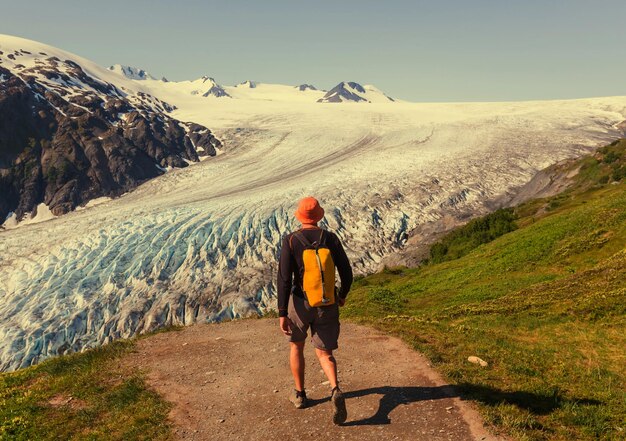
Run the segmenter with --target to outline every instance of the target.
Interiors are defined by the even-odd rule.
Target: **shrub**
[[[610,151],[604,156],[603,161],[605,163],[610,164],[618,160],[620,156],[613,151]]]
[[[615,181],[619,181],[625,178],[626,178],[626,166],[623,166],[613,171],[612,175],[612,179]]]
[[[429,263],[437,263],[449,260],[457,259],[467,254],[481,244],[488,243],[501,236],[518,228],[514,222],[517,217],[512,208],[506,209],[500,209],[486,216],[471,221],[464,226],[457,229],[446,235],[438,242],[431,246],[430,253]]]

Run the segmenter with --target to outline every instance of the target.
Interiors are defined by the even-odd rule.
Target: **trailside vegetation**
[[[149,389],[142,374],[120,362],[121,358],[133,348],[135,340],[120,340],[98,348],[47,360],[35,366],[9,373],[0,373],[0,440],[22,441],[39,440],[147,440],[164,441],[173,439],[171,428],[166,419],[171,406],[155,392]]]
[[[465,225],[453,231],[431,246],[428,263],[439,263],[445,261],[457,259],[467,254],[474,249],[482,244],[490,242],[499,237],[516,229],[517,227],[515,223],[516,216],[512,208],[504,208],[496,211],[483,217],[472,220]]]
[[[435,246],[429,263],[418,268],[394,268],[356,280],[343,316],[396,334],[424,353],[451,382],[456,383],[464,398],[477,402],[486,420],[498,431],[519,440],[613,440],[626,438],[626,332],[626,182],[622,171],[626,165],[626,141],[619,140],[572,164],[579,171],[570,189],[553,197],[530,201],[511,210],[501,211],[477,220],[447,235]],[[489,364],[485,367],[468,362],[469,356],[478,356]]]

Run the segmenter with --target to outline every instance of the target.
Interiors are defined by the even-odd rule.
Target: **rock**
[[[175,108],[157,98],[141,92],[131,95],[124,94],[114,85],[90,76],[74,61],[49,58],[26,70],[7,69],[0,64],[0,138],[0,225],[11,211],[19,222],[28,213],[33,213],[39,204],[45,203],[54,215],[64,214],[94,198],[118,196],[163,173],[166,167],[187,167],[189,162],[199,161],[199,156],[214,156],[220,143],[205,126],[183,123],[167,115]],[[63,85],[50,86],[50,80],[63,81]]]
[[[480,358],[476,356],[469,356],[467,360],[468,361],[475,364],[479,364],[480,366],[484,367],[488,366],[488,363]]]

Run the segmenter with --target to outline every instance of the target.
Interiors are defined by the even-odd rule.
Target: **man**
[[[290,398],[298,409],[307,407],[307,400],[304,384],[304,374],[305,364],[303,352],[308,329],[311,329],[311,340],[321,366],[331,386],[331,400],[334,412],[332,421],[336,424],[342,424],[347,419],[347,414],[344,397],[338,385],[336,361],[332,350],[337,349],[340,326],[339,321],[339,306],[343,306],[353,280],[352,268],[341,243],[334,233],[320,228],[316,225],[324,217],[324,211],[315,198],[307,197],[300,201],[294,216],[302,223],[302,229],[288,235],[283,239],[278,272],[278,305],[281,331],[288,337],[290,344],[290,365],[295,384],[295,388]],[[322,288],[323,293],[322,306],[311,306],[309,302],[311,290],[309,285],[307,294],[303,287],[303,281],[311,280],[305,274],[304,251],[314,248],[317,255],[318,245],[330,252],[332,262],[330,267],[325,267],[317,257],[321,279],[321,287],[325,286],[324,277],[334,292],[330,293]],[[334,288],[334,272],[333,263],[339,273],[342,288],[337,292]],[[332,268],[333,274],[325,274],[322,268]],[[312,263],[306,270],[310,272]]]

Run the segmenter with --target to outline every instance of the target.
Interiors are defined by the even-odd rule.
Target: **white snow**
[[[409,232],[419,224],[441,218],[443,213],[486,212],[484,202],[528,181],[537,170],[565,158],[580,155],[621,135],[616,125],[625,119],[626,96],[579,100],[496,103],[374,103],[362,106],[320,105],[305,95],[321,97],[322,91],[301,92],[292,87],[259,83],[256,88],[227,88],[236,100],[207,100],[190,93],[190,85],[143,80],[141,89],[179,108],[171,114],[180,121],[196,122],[210,128],[224,144],[218,155],[187,168],[174,169],[127,194],[87,210],[76,211],[47,222],[0,232],[0,369],[9,370],[27,366],[58,353],[90,347],[166,325],[221,320],[275,307],[276,262],[281,237],[298,225],[292,215],[299,198],[310,194],[319,198],[327,213],[323,223],[342,238],[357,274],[376,270],[382,257],[401,248]]]
[[[10,70],[24,80],[24,76],[34,76],[37,82],[56,94],[60,88],[67,94],[61,97],[66,100],[70,97],[78,95],[86,91],[102,96],[105,100],[109,98],[96,90],[91,85],[81,82],[68,71],[72,68],[65,65],[65,60],[70,60],[80,65],[84,72],[102,85],[110,84],[115,85],[122,95],[127,95],[128,100],[135,103],[140,102],[156,109],[160,109],[160,103],[151,103],[149,97],[140,97],[138,93],[149,93],[143,86],[144,81],[136,81],[116,72],[102,67],[93,62],[76,55],[48,45],[30,40],[12,36],[0,34],[0,49],[3,53],[0,57],[3,67]],[[69,82],[59,76],[48,78],[41,73],[32,71],[25,73],[24,71],[35,67],[39,69],[46,67],[53,68],[54,61],[53,56],[59,60],[54,68],[60,75],[65,74],[73,80]],[[159,82],[155,80],[145,80]]]
[[[3,228],[11,229],[17,227],[18,223],[17,219],[17,215],[13,212],[9,212],[5,219],[5,220],[1,226],[0,224],[0,227],[5,227]]]
[[[10,213],[2,225],[6,229],[13,229],[50,220],[56,217],[45,203],[39,203],[33,213],[26,213],[20,222],[18,222],[15,213]]]
[[[77,207],[76,210],[77,211],[83,210],[92,207],[105,203],[111,200],[113,200],[109,197],[104,196],[106,197],[101,197],[93,199],[89,201],[83,206]]]
[[[300,91],[292,86],[277,84],[256,83],[256,87],[252,88],[239,85],[233,86],[220,85],[213,78],[203,77],[193,81],[165,82],[154,80],[145,80],[140,82],[142,88],[152,94],[156,93],[159,98],[171,104],[168,98],[180,99],[182,95],[191,95],[197,99],[213,101],[224,101],[224,99],[212,96],[204,97],[203,95],[215,85],[223,88],[228,95],[235,99],[250,101],[255,100],[266,102],[270,101],[291,102],[304,102],[313,103],[323,96],[326,92],[315,90]],[[205,107],[208,103],[198,104]]]

